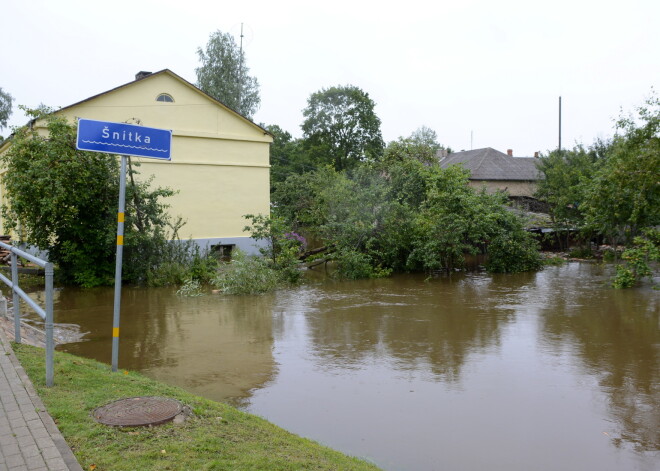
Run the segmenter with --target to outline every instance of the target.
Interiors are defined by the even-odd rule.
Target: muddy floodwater
[[[348,282],[318,280],[301,287],[263,296],[222,296],[180,297],[171,289],[123,289],[119,368],[139,370],[148,376],[259,415],[295,433],[376,463],[386,470],[594,470],[660,470],[660,292],[649,288],[616,291],[608,286],[611,269],[588,263],[572,263],[533,274],[491,276],[484,273],[458,274],[425,282],[424,276],[396,276],[388,279]],[[110,363],[113,289],[83,290],[66,288],[55,293],[55,322],[79,324],[86,334],[83,341],[65,345],[60,349]]]

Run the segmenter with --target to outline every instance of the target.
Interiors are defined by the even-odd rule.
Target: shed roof
[[[485,148],[452,153],[440,161],[441,167],[445,168],[451,165],[460,164],[471,172],[470,180],[509,180],[532,181],[540,180],[542,177],[536,166],[537,159],[529,157],[513,157],[489,147]]]

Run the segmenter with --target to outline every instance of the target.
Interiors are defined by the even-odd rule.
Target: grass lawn
[[[348,456],[292,434],[260,418],[240,411],[227,405],[199,397],[132,372],[111,373],[109,365],[59,352],[55,354],[55,387],[46,388],[44,350],[26,345],[13,344],[14,351],[33,383],[41,398],[84,470],[104,471],[109,470],[193,470],[378,470],[376,466]],[[118,399],[135,396],[159,396],[177,399],[192,409],[194,415],[182,424],[170,423],[154,427],[123,428],[103,426],[94,421],[90,414],[97,407]]]

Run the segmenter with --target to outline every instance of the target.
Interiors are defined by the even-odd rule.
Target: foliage
[[[202,288],[201,284],[198,280],[191,278],[187,278],[183,283],[181,287],[177,290],[176,294],[180,296],[189,297],[197,297],[202,295]]]
[[[242,251],[237,250],[232,253],[232,260],[221,267],[212,284],[226,294],[244,295],[249,294],[258,294],[268,292],[274,290],[282,284],[282,278],[279,272],[265,258],[245,255]]]
[[[109,366],[92,360],[55,351],[55,387],[45,388],[44,350],[23,344],[12,344],[15,352],[46,407],[84,470],[142,471],[171,470],[243,471],[250,470],[288,471],[306,470],[327,471],[331,470],[364,471],[378,469],[373,465],[348,456],[292,434],[258,417],[238,410],[226,404],[209,400],[134,372],[112,373]],[[194,413],[182,424],[171,423],[152,427],[110,427],[97,423],[92,416],[93,409],[121,398],[155,396],[171,398],[187,406]]]
[[[261,125],[273,135],[273,142],[270,147],[271,177],[271,191],[274,191],[277,186],[283,182],[290,176],[296,174],[301,174],[317,169],[316,163],[310,160],[308,155],[303,149],[303,142],[299,139],[294,139],[290,133],[284,130],[279,125]]]
[[[224,33],[218,30],[210,35],[209,40],[204,50],[198,48],[197,52],[201,65],[195,69],[197,76],[197,86],[206,93],[210,95],[246,117],[251,118],[260,106],[259,87],[257,79],[248,75],[249,69],[245,63],[245,54],[239,47],[232,36],[228,33]]]
[[[8,93],[3,91],[0,86],[0,130],[6,127],[8,120],[12,113],[12,107],[13,97]]]
[[[218,266],[218,258],[212,253],[207,250],[202,250],[194,240],[179,240],[176,230],[166,236],[167,240],[157,239],[153,242],[154,255],[152,263],[143,262],[142,265],[135,264],[136,268],[142,266],[142,272],[132,277],[138,283],[143,283],[152,287],[175,285],[183,285],[189,278],[203,284],[209,284],[215,276]]]
[[[537,196],[551,205],[553,221],[558,229],[576,228],[581,230],[584,237],[588,239],[595,234],[605,237],[612,247],[622,244],[629,245],[644,228],[660,225],[660,183],[657,177],[660,166],[660,100],[653,94],[644,105],[636,108],[636,116],[621,116],[616,124],[617,134],[610,142],[597,141],[587,149],[580,144],[570,151],[554,151],[539,161],[539,169],[544,175]]]
[[[309,97],[307,107],[303,110],[304,120],[302,126],[305,150],[317,165],[330,164],[338,171],[354,168],[361,162],[378,160],[382,155],[384,146],[380,129],[380,120],[374,112],[375,104],[369,95],[356,86],[347,85],[331,87],[314,93]]]
[[[511,273],[531,271],[535,271],[541,269],[544,263],[539,255],[539,251],[538,243],[520,226],[513,230],[509,230],[505,228],[500,228],[499,233],[492,239],[488,245],[488,260],[485,266],[489,272],[498,273]],[[514,219],[510,219],[514,226],[518,226],[519,222]]]
[[[459,167],[443,169],[437,164],[424,164],[413,157],[360,166],[350,173],[324,169],[299,176],[291,176],[274,192],[275,213],[291,226],[319,237],[325,245],[333,245],[339,274],[349,278],[381,276],[392,271],[423,271],[462,268],[465,253],[488,253],[491,271],[513,271],[537,269],[541,266],[536,243],[524,229],[520,218],[505,208],[505,196],[476,192],[469,187],[467,171]]]
[[[417,217],[417,236],[413,243],[413,250],[409,259],[409,267],[427,270],[451,270],[464,267],[464,254],[488,253],[488,270],[495,272],[509,272],[535,270],[541,266],[537,245],[530,234],[525,231],[520,217],[505,208],[506,198],[503,194],[489,194],[482,190],[477,192],[468,186],[468,171],[459,166],[451,166],[446,169],[435,168],[431,173],[427,196]]]
[[[581,247],[573,248],[569,251],[568,255],[570,258],[587,259],[591,259],[595,256],[589,244]]]
[[[259,249],[260,253],[266,258],[272,268],[278,272],[283,279],[290,283],[298,283],[302,275],[299,269],[299,258],[306,248],[306,239],[293,231],[289,231],[283,219],[277,216],[251,215],[246,215],[245,218],[251,220],[251,224],[243,229],[250,233],[252,238],[266,241],[266,246]]]
[[[616,274],[612,284],[616,288],[628,288],[634,286],[644,278],[648,278],[652,279],[654,272],[650,265],[654,262],[660,262],[660,230],[656,229],[647,229],[642,236],[635,237],[634,245],[623,252],[622,257],[624,264],[617,265]]]
[[[584,202],[587,226],[608,238],[613,246],[621,242],[629,244],[643,228],[660,225],[660,182],[657,177],[660,167],[660,99],[652,96],[644,105],[637,108],[637,118],[630,116],[622,116],[617,123],[617,128],[620,133],[613,139],[610,150],[595,175]]]
[[[15,132],[11,147],[2,157],[2,163],[7,170],[3,180],[6,198],[2,208],[5,230],[15,230],[23,242],[49,252],[50,260],[58,266],[58,275],[62,281],[87,286],[109,284],[114,280],[119,169],[117,159],[100,154],[75,150],[76,129],[63,118],[53,114],[43,115],[42,111],[27,110],[29,115],[44,122],[49,136],[42,137],[35,128],[24,127]],[[166,242],[165,233],[168,221],[161,199],[174,193],[170,189],[149,189],[149,181],[127,186],[124,231],[125,281],[135,282],[159,260],[158,253]]]
[[[337,275],[343,278],[353,280],[359,279],[378,278],[387,277],[392,273],[392,269],[384,269],[380,267],[375,267],[372,258],[367,254],[353,250],[341,250],[334,257],[338,265]]]
[[[444,148],[438,141],[438,137],[436,132],[432,129],[426,126],[421,126],[412,133],[409,139],[416,145],[420,146],[424,146],[429,148],[435,153],[440,150]]]
[[[388,144],[384,152],[384,161],[389,163],[396,162],[402,162],[411,159],[427,164],[432,164],[438,161],[436,146],[416,140],[412,138],[406,138],[400,137],[397,141],[393,141]]]
[[[299,175],[294,173],[277,185],[272,195],[272,200],[274,207],[273,213],[286,221],[287,226],[296,232],[303,229],[308,233],[319,236],[317,229],[323,225],[327,219],[327,210],[328,206],[324,201],[325,189],[333,186],[337,180],[343,177],[330,166],[324,166],[313,172],[309,172]]]
[[[547,255],[541,259],[544,266],[560,266],[565,265],[566,261],[563,257],[554,255],[551,255],[547,256]]]
[[[552,151],[547,156],[543,156],[538,160],[537,165],[544,178],[540,180],[536,195],[540,200],[549,204],[552,221],[557,234],[564,233],[568,235],[570,229],[583,229],[585,216],[583,205],[591,182],[598,167],[599,160],[603,158],[608,146],[604,143],[599,143],[601,145],[587,148],[579,144],[571,150]],[[559,239],[560,246],[568,248],[568,240],[564,241]]]

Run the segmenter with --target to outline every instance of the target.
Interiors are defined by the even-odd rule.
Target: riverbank
[[[111,373],[108,365],[56,351],[55,362],[55,387],[45,388],[43,350],[30,346],[14,344],[14,350],[46,407],[83,468],[97,471],[170,470],[254,470],[258,469],[279,470],[378,470],[376,466],[330,449],[312,441],[294,435],[258,417],[241,412],[227,405],[199,397],[132,372]],[[94,409],[117,399],[136,396],[161,396],[176,399],[190,408],[191,414],[183,423],[170,423],[154,427],[126,428],[109,427],[97,423],[90,415]]]

